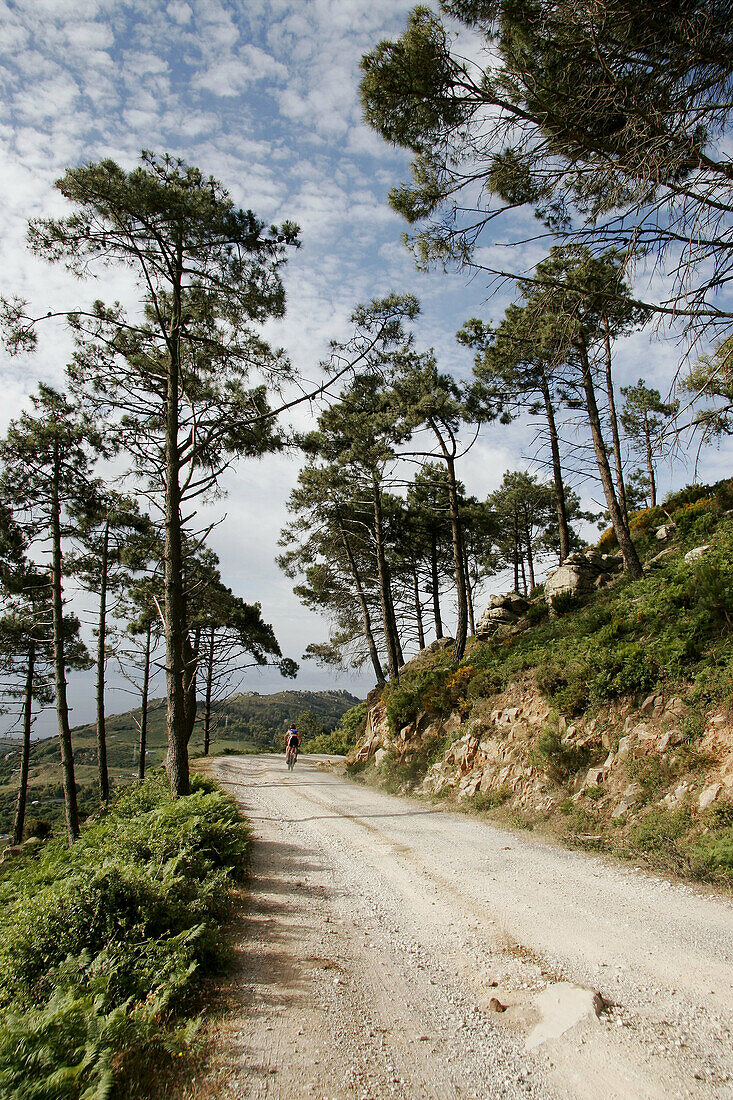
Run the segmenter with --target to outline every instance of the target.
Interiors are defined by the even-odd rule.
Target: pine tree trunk
[[[587,349],[585,342],[581,340],[577,346],[581,361],[583,383],[586,399],[586,406],[598,469],[612,523],[624,561],[626,569],[635,580],[643,575],[643,569],[630,535],[626,519],[616,496],[604,440]]]
[[[648,421],[648,415],[645,409],[643,414],[644,420],[644,428],[646,451],[647,466],[650,483],[650,499],[651,507],[656,507],[656,484],[651,441],[651,433]]]
[[[460,515],[460,509],[454,460],[452,456],[446,456],[446,462],[449,478],[448,483],[455,577],[457,596],[458,613],[455,643],[452,656],[456,662],[462,659],[466,646],[468,623],[468,612],[463,542]]]
[[[145,777],[148,712],[148,702],[150,671],[152,624],[148,623],[146,634],[146,645],[141,696],[141,714],[139,748],[138,777],[141,783]]]
[[[398,663],[398,669],[404,665],[405,661],[401,644],[399,633],[397,626],[396,617],[391,592],[391,577],[388,570],[390,589],[390,607],[392,630],[395,643],[395,647]]]
[[[33,689],[35,665],[35,644],[33,638],[30,638],[27,659],[23,709],[23,728],[19,785],[13,831],[13,844],[18,845],[22,842],[26,808],[31,740]]]
[[[419,587],[419,580],[417,570],[413,569],[413,591],[418,637],[418,643],[420,651],[425,647],[425,638]]]
[[[370,613],[361,578],[352,549],[344,528],[339,524],[339,529],[356,589],[362,613],[364,631],[374,672],[378,683],[385,683],[385,678],[374,637]]]
[[[197,685],[201,638],[201,628],[197,628],[194,635],[194,642],[192,646],[188,633],[184,638],[184,701],[187,743],[190,743],[195,727],[197,715]]]
[[[471,635],[476,636],[472,588],[470,578],[470,574],[468,550],[464,539],[463,543],[464,555],[464,569],[466,584],[466,591],[468,612],[469,628]]]
[[[529,575],[530,591],[536,587],[531,539],[531,534],[529,522],[525,505],[524,528],[524,534],[527,553],[527,560]]]
[[[106,520],[102,545],[100,567],[100,597],[98,623],[97,667],[96,690],[96,734],[97,742],[99,798],[102,804],[108,804],[110,795],[106,739],[105,702],[106,629],[109,544],[109,519]]]
[[[51,514],[52,568],[52,609],[55,693],[62,768],[62,782],[68,842],[71,847],[79,835],[79,824],[73,753],[69,721],[64,640],[63,598],[61,573],[62,567],[60,497],[60,458],[57,443],[54,447],[54,465],[52,483]]]
[[[204,755],[209,756],[210,738],[211,708],[214,666],[215,627],[212,625],[209,640],[209,649],[206,674],[204,719]]]
[[[616,482],[619,505],[628,525],[628,512],[622,462],[621,448],[612,374],[612,360],[610,330],[608,320],[604,315],[603,321],[604,327],[605,347],[606,384],[609,409],[609,417],[612,433],[613,451],[616,473]]]
[[[444,637],[440,605],[439,590],[438,562],[437,555],[437,533],[434,527],[431,532],[431,563],[432,591],[433,611],[436,634],[436,640]]]
[[[383,526],[380,489],[376,477],[372,477],[374,522],[378,575],[385,642],[386,646],[390,679],[395,680],[399,678],[399,661],[394,631],[394,617],[383,536]]]
[[[177,277],[174,281],[172,317],[168,342],[168,364],[165,419],[165,498],[164,581],[165,601],[164,612],[166,692],[166,725],[168,748],[166,764],[169,774],[171,793],[175,796],[187,795],[190,791],[186,705],[184,692],[186,621],[183,569],[179,443],[179,412],[181,301],[182,255],[179,245]]]
[[[513,557],[514,579],[514,591],[519,593],[519,543],[516,516],[515,512],[513,523]]]
[[[570,537],[567,516],[565,494],[560,457],[559,440],[549,386],[543,374],[541,384],[549,432],[553,473],[553,480],[557,510],[560,548],[560,565],[570,553]]]

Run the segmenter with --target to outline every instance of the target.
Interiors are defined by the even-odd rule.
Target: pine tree
[[[70,844],[79,836],[79,826],[67,690],[68,647],[70,630],[69,618],[64,609],[63,541],[78,534],[78,515],[94,489],[93,464],[102,444],[95,426],[68,398],[46,385],[40,385],[37,394],[32,396],[33,414],[24,413],[10,424],[6,437],[0,444],[0,459],[3,465],[0,488],[5,499],[9,503],[28,543],[39,542],[50,557],[50,598],[52,613],[54,684],[61,754],[64,798],[68,839]]]
[[[129,565],[135,558],[135,543],[150,541],[151,525],[134,500],[99,485],[84,503],[83,511],[79,514],[77,535],[79,550],[70,560],[69,567],[86,589],[98,598],[96,672],[96,727],[99,799],[104,806],[111,796],[107,760],[105,703],[105,678],[108,653],[108,622],[110,600],[119,599],[131,576]]]
[[[100,302],[71,315],[78,343],[71,379],[119,431],[121,438],[163,519],[164,604],[167,698],[168,766],[172,791],[180,796],[189,792],[190,678],[184,586],[184,514],[194,501],[216,491],[220,476],[235,455],[259,455],[278,446],[266,386],[279,387],[291,374],[283,353],[273,352],[252,327],[284,313],[284,292],[280,272],[287,248],[297,243],[297,228],[289,223],[267,230],[251,211],[238,210],[220,184],[177,159],[144,153],[141,166],[128,173],[109,160],[68,170],[56,187],[75,209],[69,217],[34,221],[28,236],[34,252],[83,276],[94,266],[113,263],[131,269],[140,287],[140,310],[136,315]]]
[[[679,409],[679,402],[663,402],[659,391],[653,388],[647,387],[643,379],[639,379],[635,386],[622,387],[621,393],[625,398],[620,420],[633,452],[645,460],[649,482],[650,502],[653,508],[657,502],[655,455],[661,448],[661,436],[662,430]]]

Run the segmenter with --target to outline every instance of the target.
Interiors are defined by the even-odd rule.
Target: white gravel
[[[235,972],[205,1095],[260,1098],[434,1098],[537,1097],[618,1098],[733,1097],[733,908],[731,901],[581,853],[566,851],[415,800],[390,797],[323,769],[318,758],[301,756],[292,774],[277,756],[216,759],[208,766],[241,803],[254,828],[253,876]],[[574,1024],[578,1014],[543,1022],[543,1004],[585,1001],[561,982],[600,992],[607,1006],[597,1019],[593,1012]],[[528,1037],[564,1030],[564,1034],[526,1050]],[[508,1009],[498,1014],[488,1007],[494,997]]]

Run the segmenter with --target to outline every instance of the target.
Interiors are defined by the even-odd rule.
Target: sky
[[[498,320],[511,296],[507,288],[488,301],[486,286],[464,274],[419,273],[401,240],[405,225],[386,203],[387,191],[408,174],[408,156],[386,145],[361,119],[358,91],[360,57],[381,39],[398,35],[413,4],[399,0],[170,0],[0,0],[0,167],[5,214],[0,239],[0,294],[26,296],[39,314],[69,308],[97,298],[130,300],[128,276],[113,271],[83,283],[31,256],[24,243],[28,218],[66,213],[53,183],[68,166],[109,157],[132,169],[142,149],[175,154],[220,179],[236,202],[269,223],[292,219],[301,226],[302,248],[287,262],[287,316],[264,329],[273,344],[285,347],[302,378],[316,380],[330,340],[347,336],[353,306],[392,291],[417,293],[423,309],[415,334],[420,347],[435,347],[441,367],[464,377],[470,373],[471,353],[455,344],[455,332],[469,316]],[[279,532],[287,518],[284,507],[300,466],[298,456],[291,453],[239,464],[225,479],[226,498],[210,514],[221,521],[210,536],[228,586],[249,601],[259,600],[285,654],[299,659],[307,643],[327,638],[328,624],[300,605],[274,563]],[[72,343],[62,326],[49,323],[32,358],[0,359],[3,389],[0,430],[24,407],[39,378],[61,386]],[[469,491],[483,498],[499,485],[505,469],[531,467],[533,430],[523,423],[484,430],[459,471]],[[618,381],[623,385],[642,376],[666,394],[679,357],[678,345],[643,333],[626,340],[618,355]],[[334,672],[303,661],[296,686],[303,689],[344,688],[360,696],[373,686],[368,675]],[[93,718],[91,675],[76,675],[72,682],[73,723]],[[727,475],[728,453],[711,450],[704,455],[700,473],[707,481]],[[269,693],[290,685],[271,670],[249,676],[245,688]],[[114,669],[110,668],[109,710],[125,710],[131,704]],[[691,457],[687,466],[660,472],[661,491],[692,478]],[[53,732],[50,714],[38,721],[37,732]],[[599,498],[596,486],[580,485],[585,499]],[[307,412],[301,410],[295,421],[303,428]]]

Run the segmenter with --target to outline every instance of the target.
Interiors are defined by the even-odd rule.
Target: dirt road
[[[566,851],[421,802],[384,795],[319,767],[318,758],[301,757],[293,774],[278,757],[261,756],[213,760],[211,770],[238,798],[254,827],[253,877],[227,1012],[218,1036],[207,1096],[339,1100],[495,1097],[616,1098],[733,1097],[733,906],[731,902],[581,853]]]

